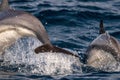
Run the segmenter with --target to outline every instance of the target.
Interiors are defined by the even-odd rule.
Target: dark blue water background
[[[107,32],[108,30],[108,32],[119,40],[120,38],[120,0],[9,0],[10,2],[10,6],[15,9],[22,10],[29,12],[39,18],[45,27],[47,31],[51,41],[53,44],[60,47],[69,49],[75,51],[79,54],[81,60],[83,61],[85,57],[84,55],[87,48],[91,41],[97,37],[99,33],[99,23],[101,19],[104,20],[104,25]],[[58,76],[56,77],[61,77],[58,79],[65,80],[73,80],[71,79],[78,80],[99,80],[97,79],[104,80],[119,80],[120,78],[120,73],[118,72],[111,72],[107,73],[103,72],[97,72],[89,71],[89,73],[77,74],[73,74],[62,77]],[[36,79],[40,80],[51,79],[56,79],[51,76],[41,75],[31,74],[33,75],[17,73],[12,74],[6,73],[2,73],[0,76],[0,78],[4,80],[5,79],[12,80],[14,79],[19,80],[23,79],[24,80],[32,80]]]

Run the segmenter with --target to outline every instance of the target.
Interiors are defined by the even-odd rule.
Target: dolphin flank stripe
[[[117,61],[119,61],[118,57],[117,59],[118,53],[119,52],[116,52],[113,48],[106,45],[93,45],[89,46],[86,52],[88,53],[94,49],[97,50],[102,50],[107,52],[114,56]]]

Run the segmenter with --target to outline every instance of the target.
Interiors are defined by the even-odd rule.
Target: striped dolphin
[[[113,64],[119,61],[120,61],[120,44],[118,40],[114,37],[109,34],[104,30],[103,22],[101,19],[100,26],[100,32],[99,30],[100,35],[95,39],[92,41],[87,50],[87,59],[86,61],[87,65],[97,68],[105,67],[108,63],[110,66],[112,62]]]
[[[8,0],[2,0],[0,7],[0,52],[2,53],[6,47],[10,46],[13,43],[18,39],[22,37],[28,36],[32,36],[38,38],[41,43],[42,41],[43,45],[36,48],[35,51],[36,53],[43,52],[50,52],[48,51],[56,52],[60,52],[74,56],[78,57],[78,56],[68,51],[58,47],[52,45],[48,37],[48,34],[47,34],[45,29],[42,23],[34,16],[28,13],[23,11],[17,10],[12,9],[9,7]]]

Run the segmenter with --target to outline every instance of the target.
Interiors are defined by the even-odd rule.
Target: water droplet
[[[45,24],[47,25],[49,23],[46,22]]]

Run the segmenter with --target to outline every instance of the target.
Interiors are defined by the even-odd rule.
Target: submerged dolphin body
[[[2,0],[2,2],[0,6],[0,52],[2,53],[6,47],[10,46],[13,43],[18,39],[22,37],[29,36],[37,37],[39,40],[39,41],[43,43],[43,45],[35,49],[36,54],[37,53],[42,52],[50,52],[48,51],[56,52],[60,52],[71,55],[79,57],[76,55],[75,55],[68,51],[52,45],[48,37],[48,34],[47,34],[45,29],[41,22],[35,17],[32,15],[26,12],[18,10],[10,9],[9,5],[8,4],[8,0]]]
[[[110,35],[106,32],[105,31],[103,25],[103,21],[101,21],[100,24],[100,33],[99,31],[100,35],[95,39],[94,39],[90,45],[87,50],[87,62],[86,60],[87,65],[97,68],[105,68],[105,66],[111,67],[108,65],[111,65],[119,61],[120,61],[120,44],[117,39]]]

